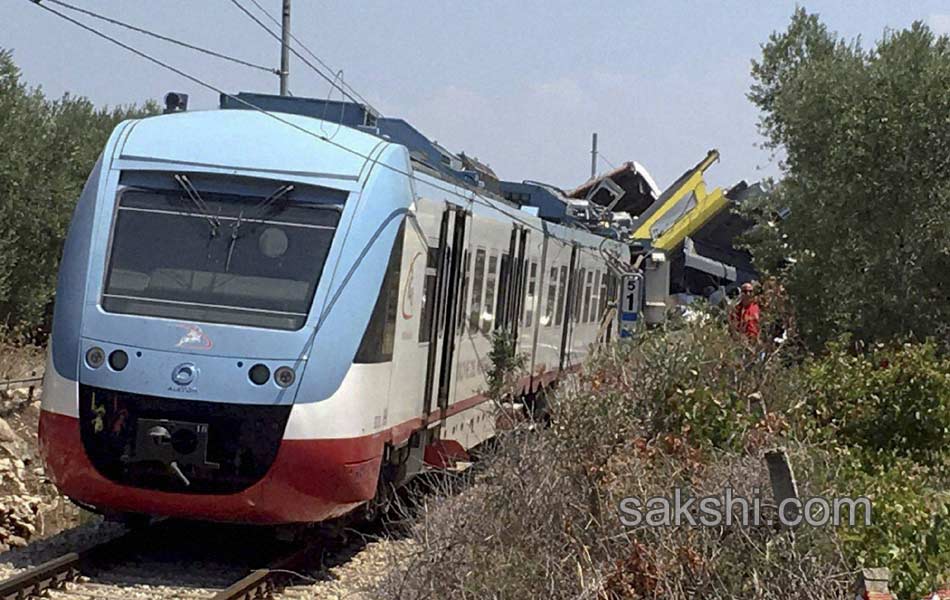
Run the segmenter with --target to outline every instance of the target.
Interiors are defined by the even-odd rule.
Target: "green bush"
[[[873,508],[870,526],[838,528],[837,534],[846,552],[855,565],[866,567],[888,566],[892,573],[892,589],[902,598],[919,598],[950,581],[950,493],[933,471],[906,458],[895,457],[886,464],[872,462],[859,452],[840,454],[842,467],[838,474],[838,495],[850,497],[867,496]]]
[[[68,223],[76,200],[88,175],[113,128],[124,119],[156,113],[159,107],[152,101],[139,108],[134,106],[96,109],[89,100],[66,95],[58,100],[49,100],[39,88],[29,89],[23,81],[10,52],[0,49],[0,220],[0,327],[16,329],[28,338],[42,339],[50,315],[49,310],[55,289],[56,272]]]
[[[847,349],[843,343],[829,345],[828,354],[809,362],[806,368],[808,384],[813,395],[814,428],[847,444],[852,444],[880,455],[874,462],[885,462],[891,455],[905,457],[932,466],[943,465],[950,451],[950,358],[939,356],[935,345],[931,343],[894,346],[876,345],[867,352],[857,353]]]
[[[487,379],[489,385],[488,394],[491,398],[499,399],[509,391],[514,379],[520,375],[525,365],[527,357],[517,352],[517,337],[508,332],[503,330],[495,330],[491,336],[491,349],[488,356],[490,364]]]

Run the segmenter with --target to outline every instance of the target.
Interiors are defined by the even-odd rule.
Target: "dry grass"
[[[8,342],[0,341],[0,380],[26,378],[42,373],[44,357],[42,348],[32,345],[15,344]]]
[[[442,481],[435,494],[424,496],[409,534],[414,541],[412,554],[393,563],[391,574],[373,594],[386,599],[459,598],[848,598],[852,575],[834,529],[803,529],[793,533],[770,526],[742,527],[737,523],[712,527],[624,527],[618,507],[623,498],[672,497],[676,487],[689,496],[721,495],[727,487],[737,496],[771,498],[767,472],[761,458],[764,449],[780,443],[792,445],[797,468],[804,474],[828,473],[827,457],[819,450],[788,439],[781,411],[799,398],[779,397],[794,388],[775,364],[754,358],[716,327],[695,327],[630,349],[616,348],[588,362],[582,374],[554,398],[554,424],[547,430],[523,425],[503,434],[482,462],[474,484],[459,493],[456,485]]]

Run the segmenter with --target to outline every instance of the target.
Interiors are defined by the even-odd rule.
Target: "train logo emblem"
[[[197,375],[197,367],[192,363],[184,363],[175,367],[172,373],[172,379],[174,383],[180,386],[186,386],[192,383],[195,379]]]
[[[188,325],[182,324],[178,327],[185,329],[186,333],[177,342],[176,347],[189,349],[210,350],[213,346],[213,341],[196,325]]]

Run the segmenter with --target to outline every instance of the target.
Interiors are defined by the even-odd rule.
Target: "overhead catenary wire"
[[[598,158],[599,158],[607,164],[610,168],[614,169],[617,167],[611,161],[604,156],[602,152],[598,152]]]
[[[358,104],[364,104],[374,112],[378,114],[377,109],[361,98],[356,96],[337,84],[334,77],[325,73],[311,62],[292,46],[288,45],[287,47],[290,52],[321,77],[331,86],[339,90],[348,99]],[[279,33],[274,31],[253,14],[237,0],[230,0],[234,5],[269,34],[283,45],[283,41]]]
[[[480,198],[474,190],[470,190],[470,195],[461,194],[455,189],[420,179],[411,171],[405,171],[395,166],[379,162],[374,158],[300,126],[244,99],[226,92],[212,84],[205,81],[130,45],[50,7],[37,0],[26,0],[45,10],[83,29],[180,76],[202,87],[217,93],[279,122],[341,150],[368,161],[374,162],[381,167],[411,179],[431,186],[468,202],[479,204],[502,214],[527,228],[561,240],[544,227],[540,227],[506,211],[486,200]]]
[[[310,56],[328,71],[332,73],[336,71],[310,49],[307,45],[291,32],[289,32],[290,38],[295,42]],[[364,104],[378,114],[381,114],[356,90],[349,84],[341,79],[340,83],[349,90]],[[249,0],[254,6],[268,18],[271,22],[280,27],[281,23],[256,0]]]
[[[43,2],[51,3],[105,22],[137,32],[170,43],[177,45],[227,61],[273,74],[279,74],[279,69],[254,63],[198,46],[145,29],[59,0],[30,0],[41,7]]]

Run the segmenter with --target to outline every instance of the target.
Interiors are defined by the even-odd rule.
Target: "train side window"
[[[557,278],[558,270],[555,266],[550,269],[550,278],[548,285],[548,289],[546,301],[545,318],[544,325],[549,326],[554,323],[554,318],[556,305],[557,283]]]
[[[612,302],[616,302],[618,293],[618,278],[612,273],[610,273],[607,278],[607,290],[606,292],[608,300]]]
[[[483,333],[487,334],[491,331],[493,322],[495,317],[494,306],[497,279],[498,265],[498,257],[495,253],[491,253],[488,258],[488,266],[485,287],[485,294],[483,314],[481,316],[481,329]]]
[[[424,343],[430,340],[432,317],[435,302],[437,274],[438,270],[439,250],[437,247],[429,247],[427,253],[427,257],[422,299],[421,304],[421,318],[418,337],[419,343]]]
[[[523,327],[530,327],[533,322],[536,298],[537,281],[538,263],[532,260],[529,267],[525,300],[525,309],[523,323]]]
[[[470,266],[470,252],[467,248],[463,253],[462,270],[462,276],[461,287],[459,293],[460,303],[459,301],[458,320],[457,326],[460,334],[464,333],[467,315],[465,310],[469,284],[470,278],[469,270]]]
[[[511,264],[508,253],[501,253],[500,274],[499,280],[501,284],[498,289],[497,300],[494,313],[497,317],[494,321],[494,329],[506,326],[504,322],[510,319],[506,313],[506,305],[511,288],[512,281]]]
[[[586,279],[586,283],[584,291],[584,296],[582,320],[588,323],[591,319],[591,314],[590,310],[592,297],[593,275],[594,275],[594,271],[587,271]]]
[[[573,289],[572,306],[572,318],[575,323],[582,321],[582,299],[583,295],[585,274],[586,271],[583,267],[575,271],[575,284]]]
[[[400,225],[389,259],[379,295],[354,360],[355,363],[378,363],[392,360],[398,308],[400,275],[402,258],[404,226]]]
[[[474,264],[474,270],[472,276],[472,292],[470,308],[469,330],[475,333],[479,329],[481,313],[481,304],[485,272],[486,252],[483,248],[476,249]]]
[[[590,302],[590,317],[591,321],[600,321],[601,313],[601,304],[603,301],[603,294],[600,293],[600,282],[601,274],[598,270],[594,275],[594,288],[593,297]]]
[[[563,318],[567,319],[569,316],[565,315],[566,299],[568,276],[568,266],[561,266],[560,270],[558,292],[558,301],[555,316],[555,325],[560,325]]]

